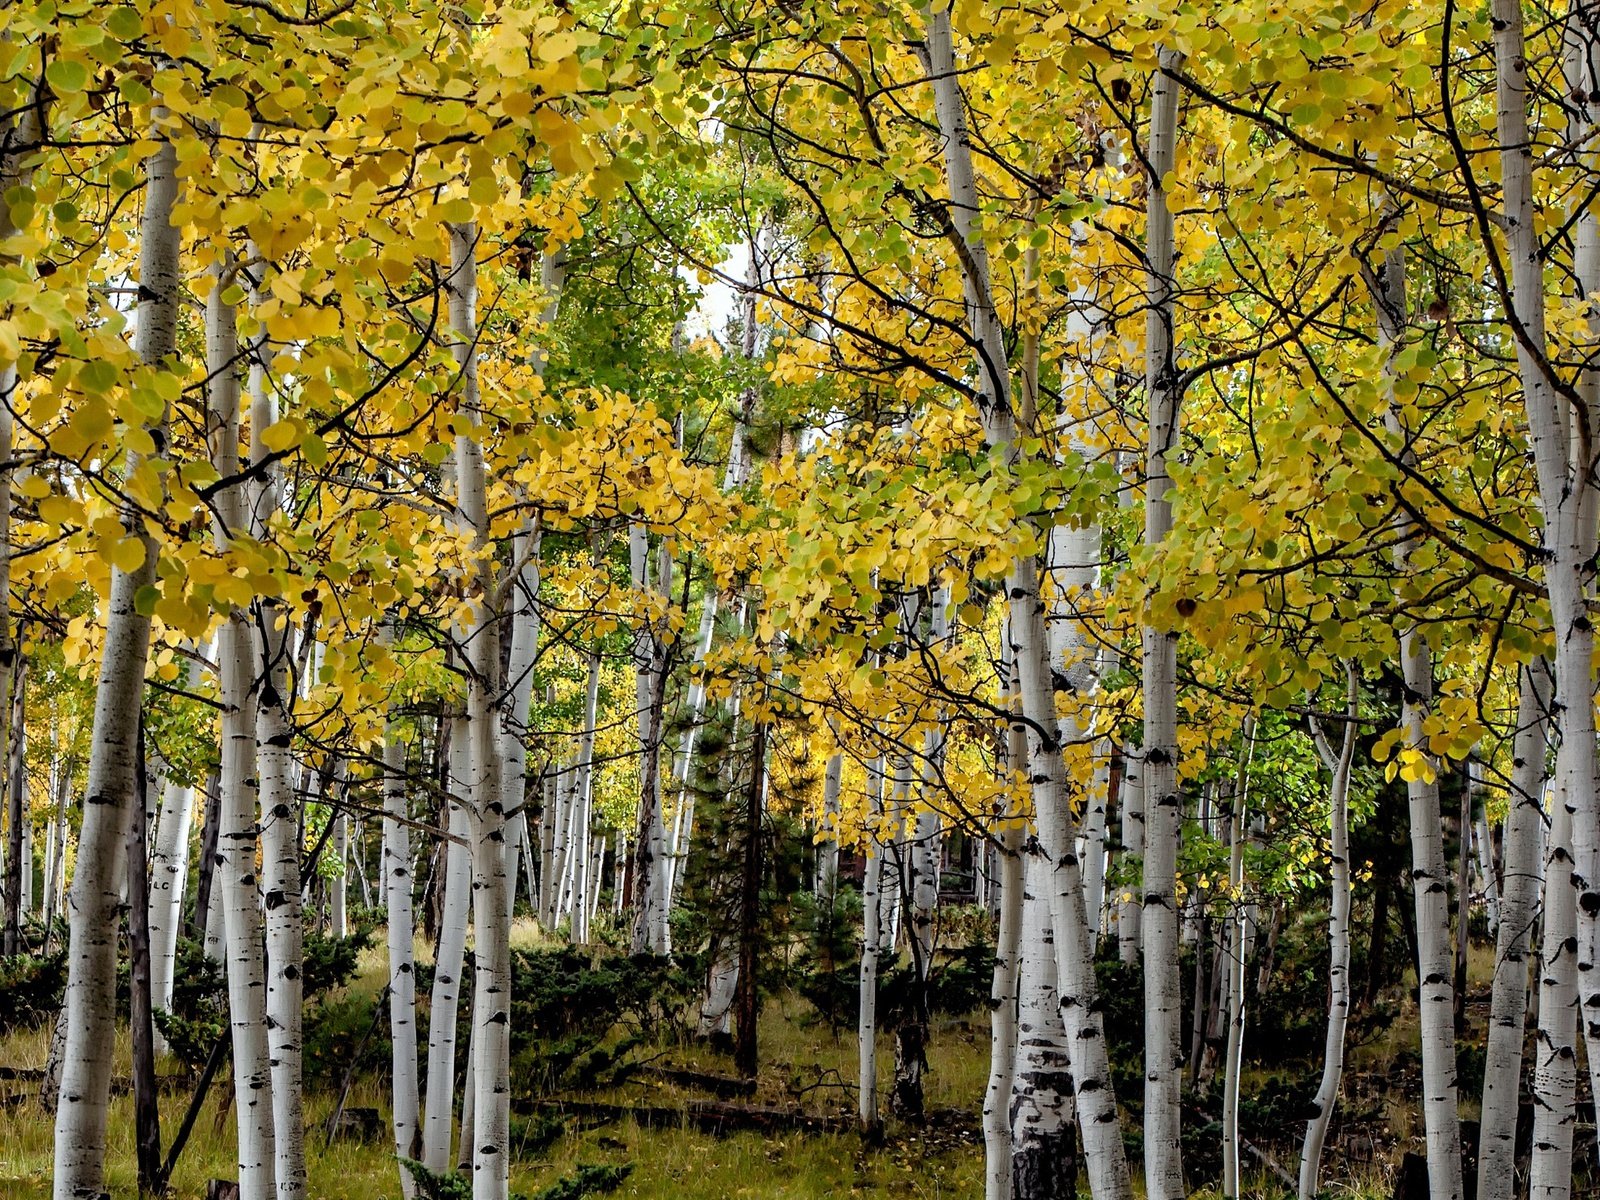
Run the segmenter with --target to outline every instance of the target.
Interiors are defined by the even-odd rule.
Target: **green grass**
[[[925,1131],[899,1130],[885,1145],[869,1147],[852,1134],[741,1133],[720,1137],[685,1128],[643,1128],[630,1119],[600,1127],[570,1131],[538,1153],[513,1158],[512,1191],[533,1195],[584,1163],[632,1163],[635,1170],[615,1195],[627,1197],[749,1197],[755,1200],[808,1200],[825,1197],[874,1196],[941,1198],[982,1194],[983,1146],[970,1134],[936,1121]],[[853,1092],[831,1085],[857,1077],[854,1028],[833,1036],[800,999],[779,995],[764,1007],[761,1031],[762,1070],[755,1104],[794,1103],[790,1088],[824,1082],[803,1095],[807,1108],[838,1115],[854,1112]],[[369,1146],[341,1140],[326,1148],[322,1129],[335,1097],[315,1092],[307,1097],[308,1157],[312,1196],[332,1200],[391,1200],[400,1196],[398,1166],[386,1140]],[[935,1029],[927,1087],[927,1108],[978,1112],[987,1071],[987,1019],[977,1014],[963,1021],[941,1021]],[[7,1200],[49,1196],[53,1119],[30,1099],[0,1110],[0,1196]],[[213,1087],[171,1183],[178,1200],[199,1200],[210,1178],[235,1178],[235,1138],[230,1079],[224,1070]],[[136,1195],[132,1101],[123,1095],[112,1100],[106,1182],[114,1197]],[[658,1108],[679,1105],[690,1093],[670,1085],[640,1080],[591,1098]],[[49,1031],[35,1029],[0,1040],[0,1063],[15,1067],[43,1066]],[[377,1108],[388,1128],[387,1071],[357,1076],[346,1106]],[[366,954],[350,990],[372,996],[381,988],[386,970],[381,946]],[[700,1046],[672,1048],[663,1062],[726,1073],[730,1064]],[[187,1106],[188,1094],[176,1090],[161,1097],[164,1149]],[[893,1066],[893,1043],[885,1037],[878,1057],[885,1092]],[[121,1029],[116,1046],[117,1073],[128,1073],[127,1033]],[[519,922],[517,942],[531,944],[538,934]]]

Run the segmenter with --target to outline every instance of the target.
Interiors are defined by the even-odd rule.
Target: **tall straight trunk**
[[[636,640],[636,691],[641,783],[635,869],[636,909],[631,948],[634,954],[667,955],[671,951],[668,916],[669,864],[660,767],[660,746],[664,723],[667,641],[667,629],[653,626],[640,629]],[[663,538],[656,571],[651,579],[648,533],[644,524],[635,521],[630,528],[630,559],[634,589],[671,602],[671,560]]]
[[[1532,1093],[1534,1104],[1530,1196],[1535,1200],[1564,1200],[1571,1195],[1573,1170],[1573,1127],[1575,1123],[1579,967],[1573,851],[1573,805],[1564,792],[1558,790],[1553,803],[1545,868],[1538,1007],[1538,1028],[1535,1045]]]
[[[505,1200],[509,1178],[509,1042],[510,964],[506,816],[500,793],[499,646],[499,589],[490,530],[487,472],[483,448],[473,431],[458,431],[455,446],[458,521],[476,560],[471,586],[472,612],[462,658],[467,667],[467,815],[471,838],[471,884],[474,939],[472,1179],[474,1200]],[[450,321],[460,389],[458,408],[474,428],[490,423],[480,401],[477,361],[477,271],[478,231],[475,225],[451,226]]]
[[[1007,583],[1014,657],[1021,682],[1023,715],[1027,722],[1031,782],[1040,841],[1055,866],[1050,891],[1060,994],[1078,1097],[1078,1115],[1092,1193],[1096,1200],[1127,1200],[1130,1185],[1089,948],[1083,892],[1056,718],[1051,661],[1035,559],[1021,556],[1012,562]],[[980,210],[965,105],[955,59],[949,8],[934,7],[927,13],[926,68],[933,91],[951,200],[950,219],[963,248],[963,287],[983,398],[981,415],[986,443],[996,463],[1011,466],[1018,454],[1007,350],[991,287],[986,245],[973,234],[973,217]]]
[[[1065,1029],[1055,983],[1056,971],[1049,892],[1052,870],[1037,842],[1031,842],[1024,850],[1024,886],[1018,994],[1017,1043],[1011,1106],[1011,1135],[1012,1197],[1016,1200],[1048,1200],[1076,1194],[1077,1161],[1073,1122],[1073,1084]]]
[[[271,1076],[268,1045],[263,926],[256,871],[258,820],[256,797],[254,675],[251,650],[252,635],[243,611],[236,608],[226,616],[216,636],[221,704],[215,879],[213,885],[221,912],[224,937],[215,944],[216,954],[225,955],[232,1050],[241,1200],[267,1200],[275,1194],[275,1163]],[[235,278],[230,262],[215,263],[206,310],[209,439],[212,464],[222,478],[232,478],[239,470],[240,393],[237,373],[239,349],[236,312],[223,298]],[[213,538],[219,550],[248,531],[248,513],[242,486],[223,488],[215,502]],[[206,943],[213,944],[209,919]]]
[[[13,501],[16,393],[20,381],[16,362],[0,357],[0,463],[8,464],[0,471],[0,713],[11,714],[6,745],[10,748],[23,733],[23,722],[16,716],[10,693],[13,671],[22,669],[17,637],[12,626],[11,600],[13,571]],[[48,93],[41,78],[30,91],[29,103],[20,110],[0,118],[0,196],[31,183],[32,169],[25,161],[37,150],[43,134]],[[7,875],[7,921],[1,949],[8,955],[17,953],[21,945]],[[0,206],[0,245],[20,233],[8,207]],[[10,848],[7,861],[13,865],[20,861],[20,846]],[[17,261],[14,255],[2,254],[0,264],[11,265]],[[20,839],[20,822],[12,822],[12,832]]]
[[[991,1031],[990,1068],[982,1115],[985,1144],[985,1200],[1012,1200],[1012,1142],[1011,1097],[1014,1084],[1017,1046],[1019,963],[1021,948],[1023,899],[1022,830],[1019,823],[1011,822],[999,835],[1002,841],[998,934],[991,989]]]
[[[69,766],[58,764],[53,767],[52,784],[52,816],[48,829],[49,842],[47,848],[43,916],[46,926],[46,947],[48,948],[55,919],[60,913],[65,871],[65,856],[67,833],[67,809],[71,792],[72,773]]]
[[[417,1159],[420,1154],[419,1097],[415,989],[413,894],[405,766],[405,746],[392,716],[386,726],[383,753],[383,882],[387,921],[386,935],[389,972],[389,1000],[392,1053],[392,1121],[397,1157]],[[403,1165],[399,1170],[402,1195],[409,1200],[415,1195],[415,1180]],[[385,626],[386,635],[392,637],[391,627]]]
[[[1239,1197],[1241,1183],[1239,1118],[1243,1033],[1245,1017],[1247,951],[1245,937],[1248,910],[1244,902],[1247,885],[1244,857],[1245,818],[1248,802],[1249,767],[1254,750],[1254,717],[1246,717],[1243,728],[1244,754],[1241,762],[1230,815],[1230,903],[1234,906],[1228,917],[1227,941],[1230,964],[1227,1023],[1228,1035],[1224,1069],[1222,1133],[1222,1188],[1224,1197]]]
[[[569,875],[572,917],[571,938],[581,943],[587,940],[587,895],[584,889],[590,840],[590,821],[592,813],[593,764],[598,714],[598,700],[601,666],[598,650],[591,648],[588,654],[588,668],[578,761],[575,770],[567,829],[567,866]]]
[[[453,717],[450,723],[448,823],[451,839],[445,850],[444,901],[430,1002],[429,1047],[423,1130],[423,1163],[431,1172],[444,1173],[454,1165],[451,1160],[457,1021],[465,946],[471,901],[472,861],[469,847],[470,827],[462,798],[469,765],[468,735],[465,718]]]
[[[1536,1159],[1536,1195],[1566,1195],[1571,1170],[1560,1165],[1563,1142],[1570,1146],[1570,1115],[1561,1074],[1576,1065],[1544,1061],[1567,1044],[1566,937],[1575,936],[1574,956],[1585,1008],[1600,1022],[1600,972],[1593,969],[1595,918],[1600,915],[1600,841],[1593,673],[1594,632],[1587,604],[1593,588],[1597,509],[1600,499],[1594,476],[1596,452],[1592,431],[1600,414],[1594,371],[1582,372],[1575,390],[1557,379],[1547,360],[1544,256],[1534,199],[1533,156],[1527,109],[1527,64],[1522,5],[1515,0],[1492,0],[1491,12],[1496,68],[1497,141],[1500,146],[1502,226],[1510,272],[1506,317],[1515,332],[1516,351],[1543,518],[1544,573],[1555,641],[1553,661],[1559,732],[1550,855],[1559,880],[1546,873],[1536,1087],[1544,1079],[1544,1102],[1560,1106],[1543,1113],[1554,1139]],[[1569,108],[1568,143],[1585,166],[1593,156],[1588,144],[1594,126],[1592,48],[1585,7],[1574,4],[1566,24],[1568,93],[1581,98]],[[1600,284],[1600,234],[1590,199],[1572,214],[1575,233],[1574,272],[1578,295],[1589,296]],[[1554,825],[1566,822],[1570,810],[1570,848],[1559,845]],[[1600,1056],[1590,1044],[1591,1080],[1600,1068]],[[1576,911],[1569,927],[1566,906],[1571,891]]]
[[[1298,1200],[1311,1200],[1318,1192],[1323,1149],[1341,1087],[1344,1064],[1345,1037],[1351,1002],[1350,965],[1351,952],[1350,929],[1352,890],[1348,837],[1348,798],[1358,732],[1359,700],[1359,677],[1353,663],[1346,663],[1347,693],[1343,734],[1337,754],[1314,720],[1312,727],[1319,753],[1330,773],[1330,831],[1329,1006],[1324,1048],[1323,1071],[1302,1145],[1298,1185]]]
[[[151,859],[149,919],[151,943],[151,978],[152,1004],[158,1009],[171,1012],[177,939],[188,868],[188,848],[193,809],[193,789],[169,779],[157,827],[156,845]],[[157,1032],[156,1045],[159,1052],[166,1053],[165,1039]]]
[[[1144,797],[1143,777],[1138,754],[1131,746],[1125,746],[1123,753],[1123,774],[1119,791],[1121,818],[1121,844],[1124,875],[1142,875],[1145,842]],[[1134,878],[1124,883],[1119,893],[1117,909],[1118,958],[1125,965],[1137,965],[1142,951],[1142,878]]]
[[[535,858],[531,847],[530,818],[539,814],[542,798],[536,785],[530,793],[527,775],[527,749],[535,666],[538,660],[541,623],[539,601],[542,528],[536,516],[526,519],[512,541],[515,575],[507,602],[510,619],[510,642],[501,697],[499,775],[502,806],[515,831],[512,854],[521,852],[525,859],[532,904],[540,911],[535,889]],[[545,253],[541,260],[541,282],[547,300],[542,322],[547,328],[555,322],[565,278],[566,255],[562,249]],[[534,356],[534,371],[542,377],[546,358],[540,352]],[[514,903],[515,884],[513,877],[510,902]]]
[[[1177,631],[1157,628],[1147,621],[1143,633],[1144,744],[1142,752],[1146,841],[1143,863],[1143,918],[1145,1009],[1145,1175],[1148,1200],[1182,1200],[1184,1192],[1181,1146],[1181,1098],[1182,1064],[1176,866],[1182,811],[1177,782]],[[1177,448],[1180,403],[1173,336],[1175,238],[1163,181],[1174,167],[1178,118],[1178,84],[1165,70],[1181,60],[1164,50],[1152,88],[1147,163],[1145,383],[1149,413],[1145,487],[1145,546],[1156,547],[1164,541],[1172,525],[1168,456]]]
[[[1457,1102],[1453,948],[1450,934],[1449,885],[1437,773],[1440,766],[1429,751],[1426,729],[1433,693],[1433,662],[1431,650],[1417,625],[1408,623],[1398,630],[1403,681],[1400,743],[1409,804],[1412,877],[1416,925],[1418,997],[1423,1068],[1423,1101],[1432,1200],[1459,1200],[1462,1189],[1459,1116]],[[1372,283],[1381,344],[1392,357],[1402,348],[1407,324],[1406,265],[1403,248],[1390,250]],[[1404,514],[1396,519],[1395,571],[1403,578],[1420,535],[1413,520]],[[1386,424],[1391,434],[1404,440],[1409,435],[1393,403],[1392,379]],[[1410,459],[1409,447],[1400,452]]]
[[[1472,841],[1478,875],[1481,882],[1488,930],[1490,937],[1497,937],[1499,928],[1500,882],[1495,869],[1493,842],[1487,814],[1486,789],[1482,775],[1482,763],[1474,759],[1469,761],[1469,785],[1472,803]]]
[[[1520,1098],[1532,929],[1537,918],[1542,868],[1543,800],[1551,684],[1548,663],[1539,660],[1519,670],[1519,700],[1508,811],[1504,826],[1504,873],[1486,1049],[1480,1125],[1477,1188],[1478,1200],[1511,1200],[1516,1192],[1516,1126]]]
[[[261,844],[266,940],[268,1041],[271,1061],[276,1193],[278,1200],[304,1200],[307,1186],[302,1087],[303,951],[301,809],[294,788],[291,659],[293,649],[287,609],[274,598],[264,596],[257,600],[253,616],[257,677],[256,760],[261,816]],[[269,540],[272,521],[281,507],[279,475],[262,435],[279,419],[275,391],[267,376],[271,346],[263,330],[249,349],[248,389],[251,407],[251,463],[258,475],[252,498],[252,533],[260,540]],[[249,277],[252,304],[260,302],[260,279]]]
[[[98,678],[90,747],[89,773],[71,897],[69,961],[65,1001],[66,1041],[55,1127],[53,1187],[56,1200],[85,1200],[102,1195],[115,1006],[116,946],[126,832],[135,793],[135,748],[152,621],[137,601],[140,591],[155,584],[159,547],[132,504],[120,514],[125,534],[141,543],[143,559],[131,572],[112,566],[104,646]],[[164,110],[152,113],[153,152],[147,160],[139,271],[140,302],[136,314],[134,352],[140,363],[159,369],[175,350],[178,314],[180,233],[171,220],[178,193],[176,151],[161,132]],[[159,449],[165,440],[165,412],[149,430]],[[130,476],[140,469],[139,455],[129,452],[127,466]]]
[[[135,1150],[139,1195],[160,1194],[161,1150],[155,1057],[156,1053],[152,998],[151,949],[147,831],[147,789],[152,777],[145,769],[143,732],[140,728],[137,752],[138,801],[129,821],[126,845],[129,898],[128,915],[131,1071],[135,1120]]]
[[[866,862],[862,891],[863,913],[863,930],[859,982],[858,1039],[858,1118],[863,1131],[873,1134],[881,1125],[877,1078],[877,998],[883,924],[882,920],[883,852],[875,834],[869,833],[866,845]]]
[[[1600,447],[1595,430],[1600,419],[1600,376],[1591,357],[1575,383],[1580,410],[1565,407],[1574,471],[1568,499],[1570,518],[1564,533],[1568,551],[1546,566],[1547,579],[1553,579],[1560,565],[1573,571],[1566,590],[1577,592],[1566,624],[1552,594],[1551,605],[1559,634],[1578,643],[1566,646],[1570,682],[1563,680],[1558,650],[1557,690],[1564,716],[1571,710],[1571,726],[1563,724],[1563,741],[1575,739],[1566,783],[1568,803],[1573,804],[1574,885],[1577,889],[1578,986],[1591,1096],[1600,1095],[1600,748],[1596,739],[1593,623],[1587,608],[1594,591],[1597,552],[1600,548]],[[1588,178],[1593,178],[1600,162],[1592,144],[1600,130],[1600,23],[1592,0],[1571,0],[1563,29],[1567,135],[1574,165]],[[1574,226],[1572,298],[1584,301],[1584,344],[1592,348],[1600,339],[1600,309],[1592,299],[1600,289],[1600,211],[1588,188],[1580,188],[1570,216]],[[1588,656],[1580,663],[1577,655],[1586,648]]]
[[[21,930],[25,914],[24,891],[24,875],[31,873],[31,860],[26,847],[26,827],[29,820],[25,794],[25,696],[27,659],[20,653],[13,650],[10,687],[11,699],[8,711],[6,780],[7,816],[7,845],[5,861],[5,922],[3,948],[6,955],[17,955],[21,950]]]

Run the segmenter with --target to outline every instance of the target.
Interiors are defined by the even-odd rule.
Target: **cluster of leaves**
[[[60,1009],[66,983],[67,961],[65,950],[59,949],[47,955],[26,953],[0,958],[0,1033],[35,1026],[53,1018]]]

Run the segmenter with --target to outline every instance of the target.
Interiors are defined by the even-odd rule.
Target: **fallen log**
[[[753,1096],[756,1090],[756,1080],[752,1078],[735,1077],[685,1068],[652,1066],[643,1068],[639,1074],[684,1087],[701,1089],[721,1098],[736,1096]]]

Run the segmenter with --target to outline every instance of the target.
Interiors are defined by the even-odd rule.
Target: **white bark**
[[[1056,986],[1056,963],[1050,906],[1051,867],[1036,841],[1024,849],[1024,887],[1018,992],[1017,1045],[1011,1108],[1011,1136],[1012,1194],[1015,1200],[1050,1200],[1075,1193],[1074,1181],[1066,1177],[1066,1168],[1076,1165],[1072,1145],[1074,1105],[1067,1037]]]
[[[1578,947],[1573,852],[1573,804],[1558,789],[1553,807],[1544,878],[1543,928],[1541,936],[1539,1014],[1533,1069],[1534,1128],[1530,1183],[1531,1200],[1564,1200],[1571,1195],[1573,1170],[1572,1145],[1575,1120],[1578,1001]]]
[[[1021,949],[1024,880],[1021,853],[1023,836],[1020,824],[1012,824],[1000,833],[1002,845],[999,924],[991,996],[991,1033],[990,1068],[982,1117],[985,1141],[985,1200],[1012,1200],[1012,1135],[1011,1102],[1017,1051],[1019,960]]]
[[[1230,966],[1227,1006],[1228,1035],[1224,1068],[1222,1132],[1222,1190],[1225,1197],[1238,1197],[1240,1193],[1240,1139],[1238,1122],[1245,1012],[1247,951],[1246,944],[1247,909],[1244,900],[1247,883],[1244,861],[1245,818],[1248,802],[1249,765],[1254,751],[1254,717],[1246,717],[1242,734],[1245,749],[1232,804],[1230,835],[1230,902],[1234,906],[1229,915],[1226,943]]]
[[[840,812],[839,800],[842,777],[842,754],[836,753],[829,757],[825,768],[823,808],[823,829],[819,836],[816,851],[815,891],[818,901],[831,907],[836,896],[839,861],[839,846],[837,834],[837,823]]]
[[[404,822],[408,815],[404,744],[392,719],[387,725],[383,756],[383,879],[387,921],[386,937],[388,954],[390,1029],[392,1048],[392,1123],[397,1156],[416,1159],[421,1152],[420,1143],[414,949],[413,884],[409,830]],[[409,1170],[398,1168],[404,1200],[412,1200],[416,1186]]]
[[[1570,869],[1553,829],[1550,862],[1558,863],[1557,882],[1547,872],[1536,1088],[1543,1077],[1545,1102],[1563,1106],[1543,1113],[1557,1142],[1546,1147],[1535,1194],[1565,1194],[1571,1172],[1550,1158],[1571,1135],[1565,1085],[1546,1058],[1566,1043],[1566,893],[1582,889],[1574,922],[1578,972],[1585,1005],[1600,1021],[1600,979],[1593,967],[1595,919],[1600,913],[1597,813],[1592,621],[1586,605],[1592,591],[1597,507],[1594,437],[1576,437],[1576,429],[1593,430],[1600,415],[1594,372],[1582,374],[1574,397],[1560,395],[1547,360],[1544,257],[1534,200],[1532,147],[1527,110],[1527,67],[1522,5],[1515,0],[1493,0],[1491,13],[1496,65],[1497,142],[1500,146],[1502,222],[1510,274],[1506,317],[1512,326],[1543,517],[1544,573],[1555,638],[1554,671],[1559,718],[1555,825],[1571,810]],[[1583,99],[1569,107],[1568,142],[1583,160],[1591,159],[1593,59],[1582,6],[1572,7],[1567,26],[1567,86]],[[1580,295],[1591,295],[1600,283],[1600,238],[1589,200],[1574,216],[1576,250],[1573,264]],[[1600,1055],[1590,1042],[1591,1081],[1600,1069]],[[1546,1011],[1546,987],[1554,1008]]]
[[[469,767],[468,733],[465,718],[451,718],[449,758],[450,766],[449,830],[452,839],[446,849],[445,890],[430,1005],[428,1062],[425,1097],[422,1160],[428,1169],[442,1174],[454,1165],[451,1159],[456,1029],[465,946],[471,902],[472,863],[469,845],[470,829],[462,798]]]
[[[194,795],[191,788],[169,780],[159,817],[150,873],[150,910],[151,1002],[154,1009],[171,1011],[176,948],[188,867],[188,854]],[[157,1053],[167,1052],[165,1040],[157,1028],[154,1039]]]
[[[671,954],[669,930],[669,860],[659,762],[662,719],[660,698],[666,664],[666,629],[653,626],[639,629],[635,648],[637,721],[641,760],[641,789],[634,883],[637,911],[632,934],[632,953]],[[654,580],[650,577],[648,532],[645,525],[635,521],[630,527],[630,560],[633,588],[640,593],[652,593],[670,605],[671,560],[663,540]]]
[[[475,957],[471,1086],[473,1090],[471,1141],[474,1200],[505,1200],[509,1186],[509,1094],[510,924],[505,811],[500,793],[501,723],[496,706],[500,677],[498,585],[490,536],[488,482],[482,446],[472,432],[458,430],[455,445],[458,520],[470,539],[474,562],[472,583],[473,611],[462,658],[467,666],[467,802],[464,806],[471,835],[471,886]],[[450,321],[460,378],[459,411],[476,426],[484,422],[477,377],[477,228],[466,225],[451,227]]]
[[[860,967],[858,1029],[858,1118],[863,1129],[870,1132],[880,1125],[877,1056],[877,988],[883,928],[882,909],[883,853],[875,835],[869,835],[865,846],[866,862],[862,893],[863,909],[863,934]]]
[[[107,1119],[112,1058],[118,916],[128,825],[134,810],[136,748],[151,621],[135,604],[139,590],[154,585],[159,547],[135,508],[121,514],[125,531],[143,542],[143,562],[131,572],[112,567],[105,637],[94,709],[88,780],[70,902],[70,937],[65,1001],[66,1041],[55,1127],[53,1186],[56,1200],[83,1200],[103,1194]],[[141,299],[135,318],[134,351],[140,362],[155,367],[167,360],[177,345],[180,234],[171,219],[178,194],[175,147],[160,133],[165,111],[153,113],[155,148],[147,160],[139,271]],[[165,413],[150,430],[160,446],[165,440]],[[129,472],[139,469],[138,455],[128,454]]]
[[[1504,834],[1504,883],[1491,998],[1480,1125],[1477,1190],[1478,1200],[1511,1200],[1516,1192],[1515,1142],[1525,1035],[1531,936],[1538,910],[1542,873],[1543,798],[1546,767],[1550,680],[1548,664],[1538,660],[1519,671],[1518,723],[1513,744],[1513,770]]]
[[[263,926],[256,870],[258,824],[251,634],[243,609],[228,613],[216,636],[222,709],[217,851],[212,894],[222,919],[221,940],[213,944],[209,914],[207,940],[217,958],[225,958],[231,1032],[241,1200],[267,1200],[275,1194],[275,1156],[268,1041]],[[230,263],[219,263],[214,269],[206,316],[210,451],[213,465],[223,479],[235,477],[239,468],[240,395],[237,371],[239,346],[235,309],[222,298],[234,280]],[[216,502],[212,532],[219,550],[248,530],[248,512],[242,485],[223,488]]]
[[[338,873],[327,881],[330,932],[333,938],[342,939],[348,936],[347,873],[349,866],[349,856],[348,817],[341,810],[331,816],[334,826],[328,845],[339,866]]]
[[[1078,1095],[1078,1114],[1091,1190],[1096,1200],[1127,1200],[1130,1185],[1088,945],[1084,900],[1056,722],[1050,655],[1034,559],[1015,559],[1008,580],[1014,654],[1022,686],[1022,709],[1028,723],[1030,772],[1040,841],[1056,867],[1050,891],[1060,992]],[[927,73],[933,89],[952,204],[950,217],[964,248],[963,282],[972,339],[977,344],[985,440],[997,461],[1008,464],[1015,459],[1017,437],[1011,405],[1007,351],[990,286],[987,250],[973,223],[979,209],[964,100],[959,84],[948,9],[934,7],[927,13]]]
[[[1359,677],[1352,663],[1347,665],[1347,694],[1343,734],[1337,754],[1313,720],[1312,728],[1322,760],[1330,772],[1330,831],[1329,1008],[1325,1040],[1323,1071],[1302,1146],[1298,1190],[1299,1200],[1311,1200],[1318,1192],[1323,1149],[1341,1087],[1344,1062],[1344,1045],[1351,998],[1350,973],[1350,924],[1352,889],[1348,839],[1348,798],[1358,733]]]
[[[302,1087],[303,951],[300,808],[294,789],[291,708],[293,698],[288,664],[293,650],[286,608],[269,597],[258,599],[254,615],[257,672],[256,763],[261,811],[262,866],[266,927],[268,1041],[271,1061],[276,1193],[279,1200],[304,1200],[307,1186]],[[263,331],[251,347],[248,385],[251,404],[251,463],[258,471],[252,502],[252,533],[267,541],[272,521],[281,506],[279,474],[261,437],[278,419],[276,397],[267,375],[271,346]],[[259,279],[250,278],[252,304],[259,301]]]
[[[1459,1200],[1461,1193],[1460,1131],[1457,1103],[1454,1010],[1454,958],[1448,910],[1448,882],[1436,762],[1429,750],[1425,728],[1433,693],[1433,652],[1416,626],[1407,625],[1399,630],[1401,670],[1403,678],[1400,754],[1409,758],[1406,768],[1418,956],[1420,1033],[1423,1064],[1423,1102],[1432,1200]],[[1398,247],[1388,254],[1372,287],[1378,314],[1380,344],[1395,354],[1403,342],[1406,323],[1406,271],[1404,251]],[[1409,515],[1396,518],[1395,572],[1404,575],[1420,534]],[[1401,438],[1406,434],[1392,405],[1385,419],[1391,433]]]

